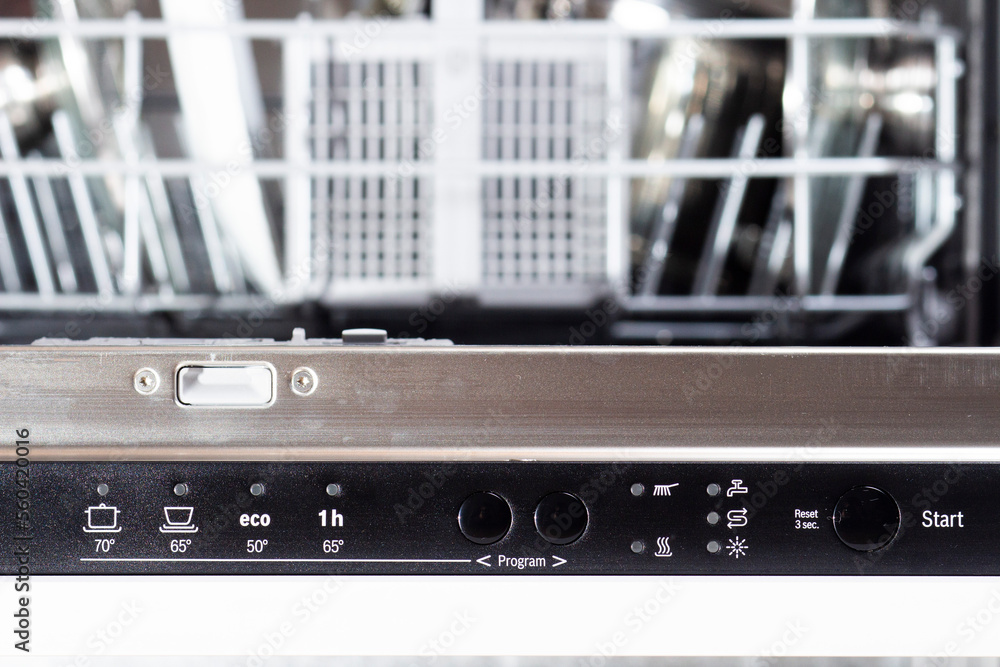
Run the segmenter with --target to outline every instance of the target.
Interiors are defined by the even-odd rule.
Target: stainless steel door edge
[[[753,349],[334,346],[267,344],[232,346],[45,346],[0,348],[0,452],[8,460],[14,457],[15,430],[29,430],[33,456],[39,459],[142,460],[806,460],[852,460],[1000,460],[1000,352],[983,349]],[[276,378],[274,402],[263,408],[184,406],[175,401],[178,368],[206,364],[272,364]],[[307,396],[293,390],[293,375],[311,369],[316,382]],[[139,370],[157,376],[153,390],[139,384]]]

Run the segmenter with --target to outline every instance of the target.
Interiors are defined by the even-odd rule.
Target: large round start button
[[[505,536],[511,527],[512,515],[509,504],[497,494],[488,492],[477,492],[466,499],[460,507],[458,515],[458,523],[461,531],[466,538],[478,544],[490,544],[498,541]]]
[[[900,522],[900,510],[894,499],[886,491],[870,486],[860,486],[852,489],[843,495],[836,505],[833,516],[833,524],[837,535],[848,547],[860,551],[873,551],[886,545],[896,536]]]

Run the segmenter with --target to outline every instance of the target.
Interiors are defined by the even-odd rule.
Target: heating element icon
[[[654,555],[657,557],[672,557],[673,555],[669,542],[670,537],[659,537],[656,542],[657,544],[657,550]]]

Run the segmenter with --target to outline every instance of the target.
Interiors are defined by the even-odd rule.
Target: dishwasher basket
[[[0,18],[0,33],[65,67],[67,78],[90,77],[90,92],[75,84],[50,103],[51,133],[25,142],[23,110],[9,103],[0,117],[0,212],[6,233],[0,246],[0,312],[230,312],[313,303],[329,308],[416,307],[435,296],[467,297],[489,308],[584,308],[603,303],[620,318],[613,331],[620,341],[688,339],[713,341],[830,338],[859,318],[888,315],[905,323],[904,343],[931,344],[947,338],[947,287],[934,258],[959,240],[960,94],[962,29],[929,12],[910,16],[819,18],[801,7],[779,17],[720,15],[635,24],[607,19],[526,21],[490,19],[480,2],[435,0],[430,14],[406,17],[250,18],[216,9],[218,16],[192,20],[127,13],[124,18],[83,16],[67,1],[50,18]],[[648,73],[666,45],[682,42],[708,49],[728,42],[750,50],[767,43],[781,83],[772,110],[727,120],[725,152],[697,150],[720,125],[706,100],[703,115],[663,116],[679,139],[672,152],[643,151],[639,137],[650,122]],[[925,54],[921,96],[897,91],[893,109],[918,108],[932,123],[926,141],[886,155],[876,148],[902,121],[890,114],[867,114],[840,149],[816,149],[835,134],[815,112],[838,71],[824,44],[900,44]],[[242,85],[242,116],[250,143],[233,159],[217,158],[186,129],[212,108],[186,96],[182,80],[198,63],[182,64],[175,50],[184,43],[200,48],[234,47],[234,64],[276,69],[275,90],[261,91],[256,80]],[[892,225],[877,216],[879,188],[894,195]],[[175,108],[163,113],[159,78],[174,79]],[[883,92],[892,77],[861,68],[863,83]],[[800,334],[780,327],[791,317],[827,325]],[[878,237],[868,257],[852,261],[857,243]],[[159,147],[171,113],[177,148]],[[100,94],[104,119],[81,100]],[[168,73],[151,64],[166,45]],[[648,226],[637,232],[636,211],[647,207]],[[209,89],[217,109],[235,101]],[[207,78],[225,70],[202,63]],[[262,65],[261,43],[274,60]],[[642,189],[659,193],[640,201]]]

